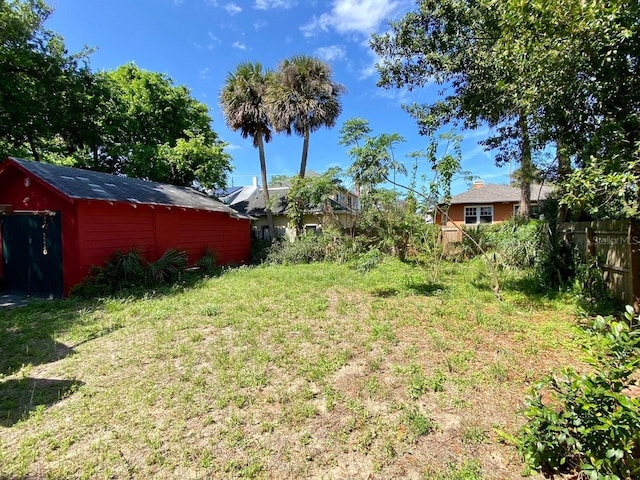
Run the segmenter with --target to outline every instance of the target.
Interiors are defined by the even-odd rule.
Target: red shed
[[[18,293],[51,296],[64,296],[87,275],[92,265],[99,265],[118,250],[139,249],[148,260],[154,261],[170,248],[186,251],[190,262],[196,262],[208,248],[214,253],[219,264],[238,264],[249,262],[250,240],[250,221],[222,203],[193,189],[79,169],[18,159],[9,157],[0,166],[0,216],[1,256],[0,273],[6,290]]]

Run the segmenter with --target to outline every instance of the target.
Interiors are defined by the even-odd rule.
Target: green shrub
[[[188,259],[186,252],[173,249],[168,249],[163,255],[154,262],[148,264],[146,269],[147,271],[148,281],[150,285],[159,285],[174,282],[180,279],[182,273],[185,269],[187,265]]]
[[[322,261],[325,259],[326,251],[329,241],[329,237],[322,235],[318,235],[312,232],[306,232],[292,241],[285,240],[278,242],[274,242],[269,249],[265,262],[271,264],[303,264]]]
[[[488,239],[487,243],[493,247],[502,266],[520,269],[527,269],[535,266],[539,259],[539,249],[540,243],[539,236],[542,230],[540,221],[534,220],[527,221],[518,217],[514,217],[497,225],[487,232]]]
[[[519,433],[518,442],[520,450],[528,467],[549,474],[580,472],[587,478],[595,480],[622,480],[640,477],[640,400],[635,390],[639,388],[631,377],[640,364],[640,332],[633,329],[633,311],[629,306],[623,320],[617,321],[612,318],[598,317],[591,327],[594,339],[593,345],[590,349],[590,362],[595,370],[590,374],[580,374],[570,369],[564,370],[560,375],[548,378],[538,384],[527,399],[524,413],[528,420]]]
[[[371,270],[378,266],[382,261],[384,257],[382,253],[378,249],[374,248],[366,252],[360,254],[357,258],[355,264],[355,268],[361,273],[366,273]]]
[[[72,289],[71,294],[87,298],[97,297],[116,292],[145,283],[145,262],[141,254],[136,249],[132,249],[125,253],[117,251],[105,261],[104,265],[100,266],[92,266],[87,277],[79,284]]]
[[[216,257],[214,252],[207,248],[204,252],[202,256],[197,262],[197,264],[201,271],[206,275],[212,276],[217,274],[220,272],[220,268],[217,263]]]
[[[93,266],[84,281],[72,289],[71,294],[86,298],[93,298],[113,294],[125,290],[138,287],[151,287],[173,282],[179,280],[187,265],[187,253],[170,248],[159,259],[152,263],[148,263],[136,249],[132,249],[125,253],[117,251],[101,266]]]
[[[251,240],[250,255],[250,260],[251,264],[256,265],[260,264],[266,261],[272,244],[270,241],[258,240],[252,236]]]
[[[453,243],[453,247],[451,255],[453,260],[467,260],[487,252],[493,248],[492,237],[492,230],[495,230],[495,226],[489,225],[479,225],[464,228],[464,234],[461,241]]]
[[[278,242],[274,242],[267,252],[265,262],[271,264],[301,264],[324,261],[347,262],[356,258],[363,248],[362,244],[338,231],[333,229],[326,229],[321,234],[306,232],[292,241],[285,240]]]

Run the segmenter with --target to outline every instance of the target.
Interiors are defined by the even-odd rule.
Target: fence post
[[[594,230],[590,227],[586,227],[585,231],[586,239],[586,258],[588,259],[594,257],[596,252],[595,250],[594,235]]]
[[[633,307],[636,313],[640,313],[640,227],[637,220],[631,219],[629,225],[628,241],[630,256],[630,272],[631,278]]]

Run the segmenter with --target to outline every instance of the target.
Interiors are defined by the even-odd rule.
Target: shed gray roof
[[[480,187],[471,189],[452,197],[451,204],[480,204],[503,203],[518,202],[520,199],[520,188],[501,184],[486,184]],[[531,200],[536,201],[546,199],[553,190],[554,187],[545,185],[531,185]]]
[[[53,187],[64,195],[72,199],[96,200],[142,204],[172,206],[220,212],[237,215],[235,210],[212,198],[192,188],[177,186],[76,168],[32,161],[9,157],[8,161],[13,162],[27,171]]]

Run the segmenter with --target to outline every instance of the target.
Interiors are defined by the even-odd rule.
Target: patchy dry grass
[[[189,288],[178,288],[140,298],[110,299],[94,303],[52,302],[0,313],[0,478],[337,478],[492,479],[518,478],[523,467],[513,447],[500,443],[495,429],[514,433],[522,420],[517,413],[527,388],[545,373],[579,359],[572,307],[566,303],[506,291],[500,303],[488,287],[481,264],[445,266],[436,284],[426,270],[390,261],[364,276],[345,266],[327,264],[233,270]]]

